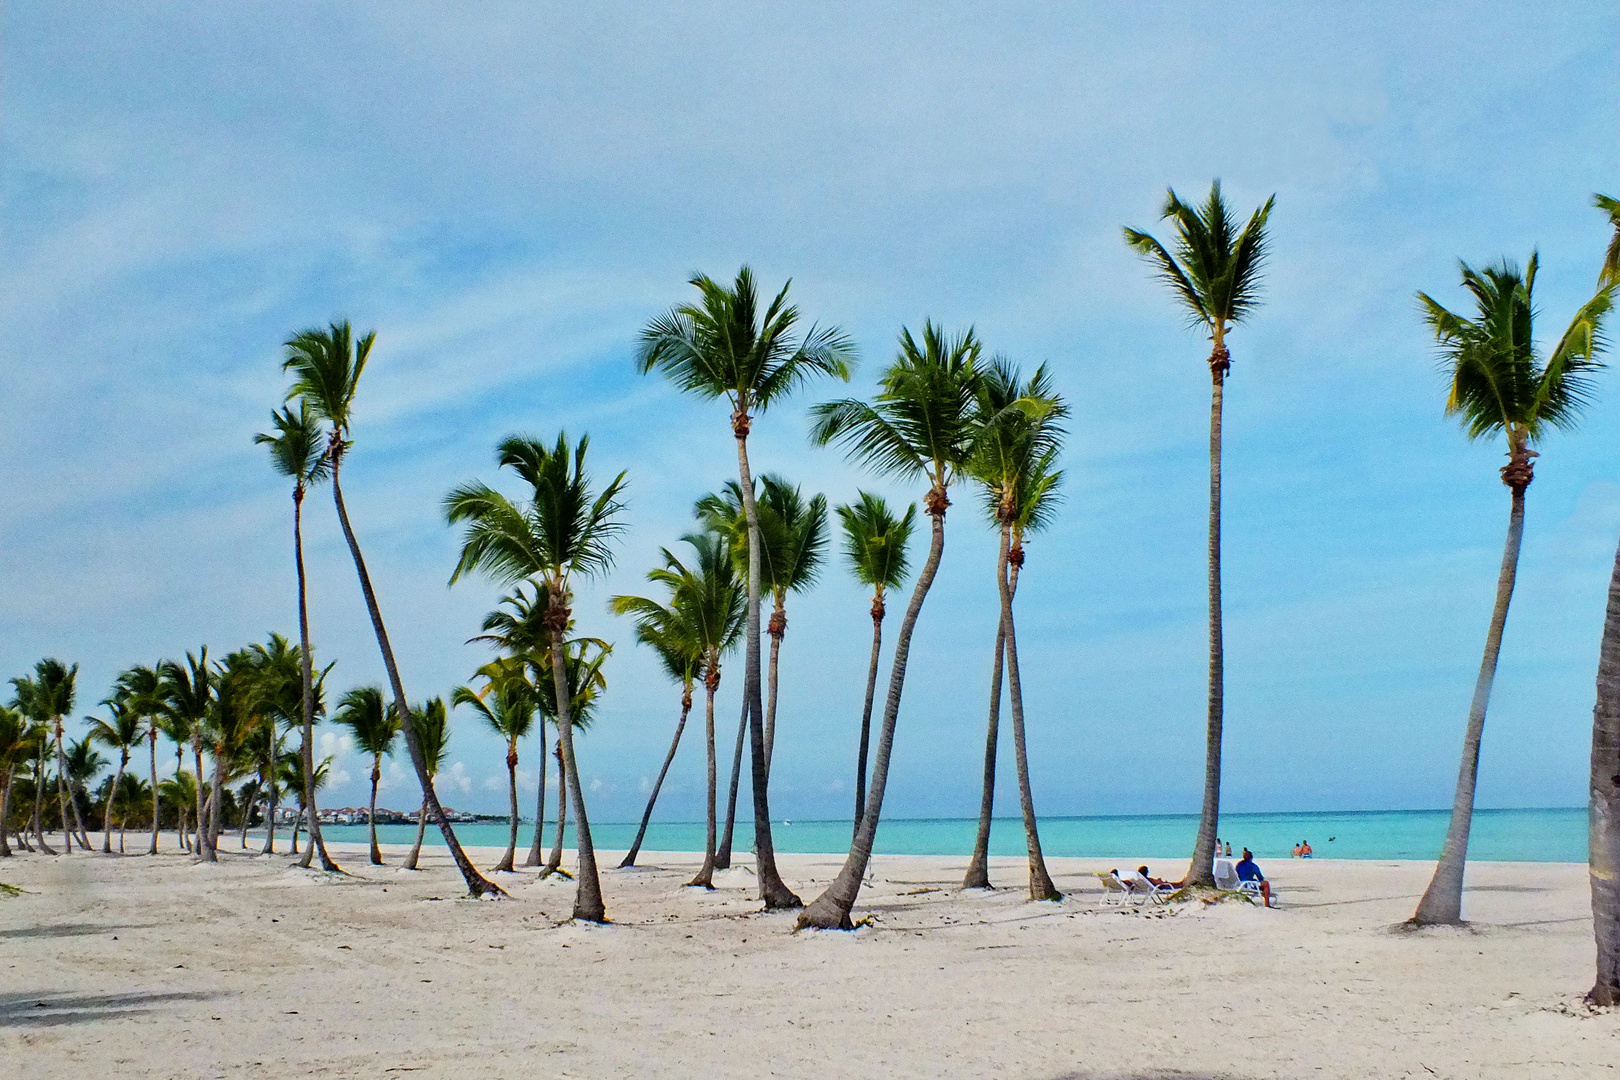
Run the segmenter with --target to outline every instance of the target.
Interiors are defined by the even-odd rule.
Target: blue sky
[[[379,334],[359,406],[345,488],[413,698],[446,693],[488,656],[468,639],[499,591],[479,580],[446,587],[457,544],[437,508],[452,484],[496,477],[491,448],[506,433],[591,432],[598,473],[630,471],[630,525],[615,574],[580,593],[580,629],[615,640],[609,699],[580,753],[597,818],[634,818],[672,730],[677,694],[606,610],[687,527],[690,502],[734,474],[724,411],[635,374],[630,357],[639,326],[686,293],[691,270],[729,276],[746,260],[771,285],[788,277],[807,318],[843,325],[862,349],[854,392],[869,392],[902,327],[933,317],[1030,366],[1047,360],[1074,409],[1066,505],[1056,527],[1031,543],[1019,610],[1036,800],[1045,814],[1193,811],[1202,784],[1207,348],[1119,238],[1122,224],[1154,229],[1166,186],[1198,196],[1216,176],[1241,208],[1277,196],[1265,306],[1234,336],[1226,418],[1227,810],[1446,806],[1507,520],[1499,445],[1470,444],[1441,413],[1445,389],[1412,299],[1418,288],[1461,307],[1455,264],[1541,253],[1541,337],[1552,339],[1591,290],[1606,234],[1589,196],[1620,188],[1620,20],[1611,4],[1334,5],[1186,4],[1143,15],[1114,6],[827,5],[764,12],[737,5],[214,5],[67,6],[20,1],[0,13],[0,461],[0,666],[19,674],[47,653],[82,663],[85,711],[123,666],[295,632],[288,491],[251,440],[283,393],[279,345],[293,331],[343,316]],[[1581,430],[1544,444],[1481,766],[1481,805],[1582,804],[1596,648],[1620,519],[1620,388],[1608,374]],[[994,620],[993,539],[967,497],[956,497],[944,565],[917,630],[887,809],[899,817],[974,813]],[[838,564],[790,607],[773,806],[788,818],[847,814],[868,633],[863,593]],[[307,515],[314,639],[338,689],[382,676],[352,571],[323,491]],[[908,501],[921,493],[870,478],[805,440],[807,404],[846,390],[818,384],[756,425],[754,462],[844,502],[863,486]],[[447,802],[503,809],[500,746],[458,712]],[[667,816],[701,815],[702,744],[689,736],[667,786]],[[362,802],[364,769],[350,756],[330,801]],[[734,723],[740,661],[722,688],[723,727]],[[382,801],[415,804],[397,767]]]

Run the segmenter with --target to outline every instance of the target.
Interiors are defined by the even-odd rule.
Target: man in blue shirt
[[[1246,848],[1242,851],[1242,860],[1236,864],[1235,870],[1240,882],[1254,882],[1258,884],[1265,906],[1271,908],[1271,886],[1253,860],[1252,852]]]

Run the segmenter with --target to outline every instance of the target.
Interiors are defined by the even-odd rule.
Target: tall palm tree
[[[699,670],[703,674],[706,696],[705,722],[707,755],[707,822],[705,860],[690,885],[711,888],[716,862],[717,786],[714,704],[721,677],[721,661],[741,636],[746,618],[746,592],[737,578],[735,560],[726,536],[713,530],[682,537],[696,554],[696,566],[689,567],[667,549],[662,550],[665,565],[648,573],[648,580],[664,585],[671,595],[668,605],[643,597],[615,596],[610,602],[615,613],[635,616],[638,638],[658,650],[669,673],[682,681],[682,709],[675,735],[644,814],[637,840],[622,866],[631,865],[646,830],[657,794],[673,759],[690,706],[692,682]]]
[[[300,399],[315,417],[328,425],[326,455],[337,515],[354,564],[388,678],[394,706],[403,719],[402,727],[411,761],[429,804],[429,810],[472,897],[505,895],[502,889],[483,878],[463,850],[443,812],[426,771],[426,763],[416,739],[403,684],[366,565],[348,515],[341,488],[340,471],[344,456],[353,445],[350,435],[355,394],[376,337],[375,330],[355,341],[348,321],[324,329],[309,329],[288,340],[284,368],[295,376],[287,400]]]
[[[458,686],[452,693],[452,705],[467,705],[497,734],[507,741],[506,763],[509,781],[510,821],[508,846],[495,871],[513,872],[519,825],[516,772],[519,761],[518,744],[532,729],[536,713],[536,695],[527,675],[527,665],[522,659],[504,658],[482,665],[475,674],[485,682],[481,691],[474,691],[470,686]]]
[[[27,727],[21,713],[9,707],[0,706],[0,857],[12,856],[8,838],[11,800],[18,764],[24,759],[28,748]],[[26,841],[19,833],[19,841],[26,847]]]
[[[386,706],[382,689],[372,686],[362,686],[350,690],[344,695],[333,718],[337,723],[349,728],[358,750],[373,757],[368,815],[370,860],[373,865],[384,865],[377,839],[375,823],[376,794],[381,775],[381,761],[384,755],[392,755],[402,724],[398,711]]]
[[[304,758],[303,778],[313,778],[313,696],[314,678],[307,603],[307,581],[302,548],[301,527],[302,504],[309,486],[325,478],[330,465],[318,418],[306,401],[299,400],[297,413],[287,406],[271,413],[275,434],[262,433],[255,436],[255,443],[269,446],[273,466],[277,472],[292,479],[294,549],[300,633],[300,649],[302,741],[300,751]],[[299,865],[307,869],[317,853],[325,871],[340,870],[325,849],[312,789],[303,793],[303,804],[309,808],[310,843]]]
[[[448,712],[442,698],[434,697],[412,711],[411,721],[416,727],[416,734],[424,756],[430,781],[432,781],[448,756],[449,740]],[[418,828],[411,852],[404,864],[404,869],[416,871],[426,826],[428,810],[425,799],[418,815]]]
[[[731,428],[737,444],[739,480],[749,535],[748,596],[744,685],[745,709],[749,716],[757,868],[762,900],[767,908],[796,908],[802,902],[782,881],[775,862],[770,824],[761,671],[761,579],[759,519],[747,446],[754,417],[785,398],[813,375],[833,376],[847,381],[856,356],[852,341],[836,327],[812,327],[801,339],[794,336],[799,310],[787,302],[788,283],[761,312],[755,279],[745,265],[730,288],[702,274],[689,279],[702,295],[698,304],[679,305],[643,329],[636,363],[643,374],[661,369],[680,389],[706,399],[726,398],[731,407]]]
[[[306,699],[303,681],[304,658],[301,646],[294,646],[280,633],[271,633],[264,644],[254,643],[248,650],[261,709],[266,717],[264,729],[254,740],[260,789],[267,795],[265,844],[260,854],[273,854],[279,794],[281,789],[276,761],[281,752],[282,733],[303,727],[305,701],[310,704],[309,721],[313,726],[318,686],[330,670],[330,666],[313,679]],[[311,832],[314,843],[319,844],[319,832]]]
[[[202,756],[204,724],[212,707],[215,691],[215,677],[207,656],[207,648],[203,645],[196,656],[188,651],[184,668],[176,661],[163,661],[159,667],[166,723],[172,736],[189,741],[194,761],[195,831],[193,842],[193,854],[201,856],[205,816]]]
[[[815,405],[812,438],[818,443],[843,442],[848,456],[883,474],[925,480],[928,485],[923,504],[931,525],[930,547],[897,635],[883,718],[867,800],[846,861],[835,881],[800,915],[799,926],[851,929],[850,913],[865,874],[881,812],[912,634],[942,557],[949,487],[962,477],[974,455],[980,432],[975,405],[982,347],[971,329],[953,338],[928,321],[918,342],[907,329],[901,331],[899,355],[882,376],[874,404],[848,399]]]
[[[116,680],[114,696],[136,715],[141,722],[142,736],[148,741],[150,758],[152,825],[149,854],[156,854],[158,850],[159,815],[159,802],[157,772],[157,740],[161,729],[157,721],[162,710],[161,681],[156,668],[143,665],[135,665],[120,673]]]
[[[916,505],[911,503],[902,517],[895,517],[882,497],[862,490],[856,503],[836,507],[843,529],[845,555],[856,580],[873,590],[870,614],[873,625],[873,638],[861,721],[855,789],[854,828],[858,830],[865,805],[871,718],[878,675],[886,592],[901,587],[908,573],[907,549],[915,523]]]
[[[1056,900],[1061,898],[1048,873],[1041,848],[1028,769],[1021,683],[1012,603],[1018,574],[1024,560],[1023,535],[1050,522],[1062,473],[1054,467],[1063,432],[1059,424],[1068,411],[1043,364],[1026,384],[1013,365],[999,358],[990,364],[979,385],[978,407],[983,433],[971,470],[984,489],[986,507],[1000,534],[997,574],[1000,614],[993,668],[979,828],[964,887],[988,887],[988,844],[992,811],[1002,677],[1005,660],[1014,732],[1014,747],[1029,866],[1029,887],[1032,900]]]
[[[115,697],[104,703],[109,712],[110,720],[92,717],[88,719],[91,726],[90,737],[119,752],[120,757],[105,810],[103,853],[111,853],[110,832],[114,800],[112,796],[119,791],[129,761],[131,749],[139,745],[145,734],[143,718],[132,705]]]
[[[1205,329],[1213,346],[1208,361],[1212,382],[1210,433],[1210,490],[1208,538],[1209,655],[1205,790],[1192,862],[1183,884],[1214,887],[1213,858],[1218,826],[1224,698],[1224,668],[1221,577],[1221,499],[1222,421],[1224,385],[1231,363],[1225,335],[1252,313],[1259,300],[1260,273],[1267,253],[1266,227],[1275,196],[1255,211],[1241,229],[1225,203],[1217,179],[1203,208],[1183,203],[1171,189],[1160,217],[1171,220],[1176,233],[1173,252],[1147,233],[1125,228],[1126,242],[1151,263],[1185,309],[1191,325]]]
[[[479,569],[506,586],[534,578],[545,582],[548,595],[546,625],[550,632],[551,670],[563,767],[574,808],[579,861],[574,918],[605,922],[605,909],[573,743],[572,700],[563,640],[571,618],[572,580],[605,572],[612,564],[611,543],[621,528],[623,473],[594,495],[585,468],[588,436],[571,448],[565,434],[559,434],[554,450],[533,439],[514,437],[503,440],[498,451],[499,465],[512,468],[532,489],[532,500],[519,505],[481,482],[462,485],[445,496],[446,520],[466,526],[461,554],[450,581]]]
[[[1597,976],[1587,999],[1594,1004],[1608,1006],[1620,1004],[1620,553],[1618,549],[1609,587],[1606,615],[1601,641],[1590,765],[1589,829],[1589,871],[1597,955]],[[1595,205],[1606,214],[1612,231],[1597,285],[1611,293],[1620,282],[1620,200],[1600,194],[1594,196]]]
[[[202,859],[209,862],[218,862],[218,838],[224,827],[224,795],[228,784],[252,766],[242,753],[261,724],[266,722],[251,654],[244,650],[230,654],[216,669],[214,676],[214,695],[200,729],[213,761],[214,770],[206,807],[205,824],[199,827],[198,834]]]
[[[71,853],[74,840],[78,840],[82,850],[88,851],[90,847],[77,802],[70,799],[64,747],[64,721],[75,705],[78,663],[69,667],[54,658],[44,658],[36,664],[34,677],[12,679],[19,707],[51,730],[57,765],[57,787],[67,852]],[[70,821],[67,813],[72,801],[73,817]]]
[[[1592,392],[1591,375],[1600,366],[1601,324],[1611,305],[1610,287],[1603,287],[1581,309],[1543,364],[1533,340],[1533,287],[1539,259],[1533,253],[1523,273],[1506,261],[1479,271],[1460,263],[1462,282],[1476,304],[1477,318],[1455,315],[1425,293],[1417,294],[1428,324],[1434,332],[1450,385],[1446,413],[1461,419],[1465,433],[1474,440],[1505,434],[1509,460],[1500,473],[1511,494],[1509,527],[1486,645],[1467,719],[1463,751],[1448,832],[1436,870],[1411,921],[1413,925],[1460,924],[1462,889],[1483,726],[1514,582],[1523,529],[1525,490],[1533,480],[1534,447],[1550,429],[1571,427]]]

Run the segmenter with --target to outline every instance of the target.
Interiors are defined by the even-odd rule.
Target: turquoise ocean
[[[1220,834],[1236,850],[1247,845],[1260,860],[1286,858],[1296,843],[1308,839],[1318,857],[1369,860],[1432,860],[1438,857],[1449,819],[1449,810],[1224,814]],[[1043,851],[1049,856],[1189,859],[1197,823],[1196,814],[1041,818],[1040,829]],[[1468,857],[1482,861],[1587,862],[1587,809],[1487,809],[1475,811]],[[874,842],[877,854],[966,856],[971,850],[976,830],[975,819],[885,819]],[[849,849],[851,821],[790,821],[774,825],[773,837],[777,851],[795,853],[843,853]],[[702,851],[706,827],[701,823],[652,823],[642,847],[650,851]],[[1018,818],[995,819],[991,836],[991,854],[1013,856],[1024,853],[1023,826]],[[505,847],[509,829],[506,824],[457,824],[457,836],[468,846]],[[597,848],[622,851],[634,840],[636,823],[604,823],[591,826]],[[415,839],[414,825],[379,826],[381,842],[407,845]],[[362,826],[326,826],[323,833],[332,840],[365,842],[366,828]],[[752,825],[739,822],[735,848],[746,852],[752,845]],[[533,823],[523,823],[519,833],[520,849],[526,850],[533,837]],[[428,829],[427,843],[443,844],[436,829]],[[571,828],[564,843],[574,845]]]

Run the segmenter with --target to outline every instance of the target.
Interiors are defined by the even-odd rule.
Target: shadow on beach
[[[207,1000],[221,995],[210,992],[140,992],[117,994],[48,994],[0,993],[0,1028],[57,1026],[144,1015],[170,1002]]]
[[[0,929],[0,940],[35,938],[57,938],[94,935],[119,931],[145,928],[158,925],[154,923],[138,924],[120,924],[116,925],[83,923],[62,923],[7,929]]]

